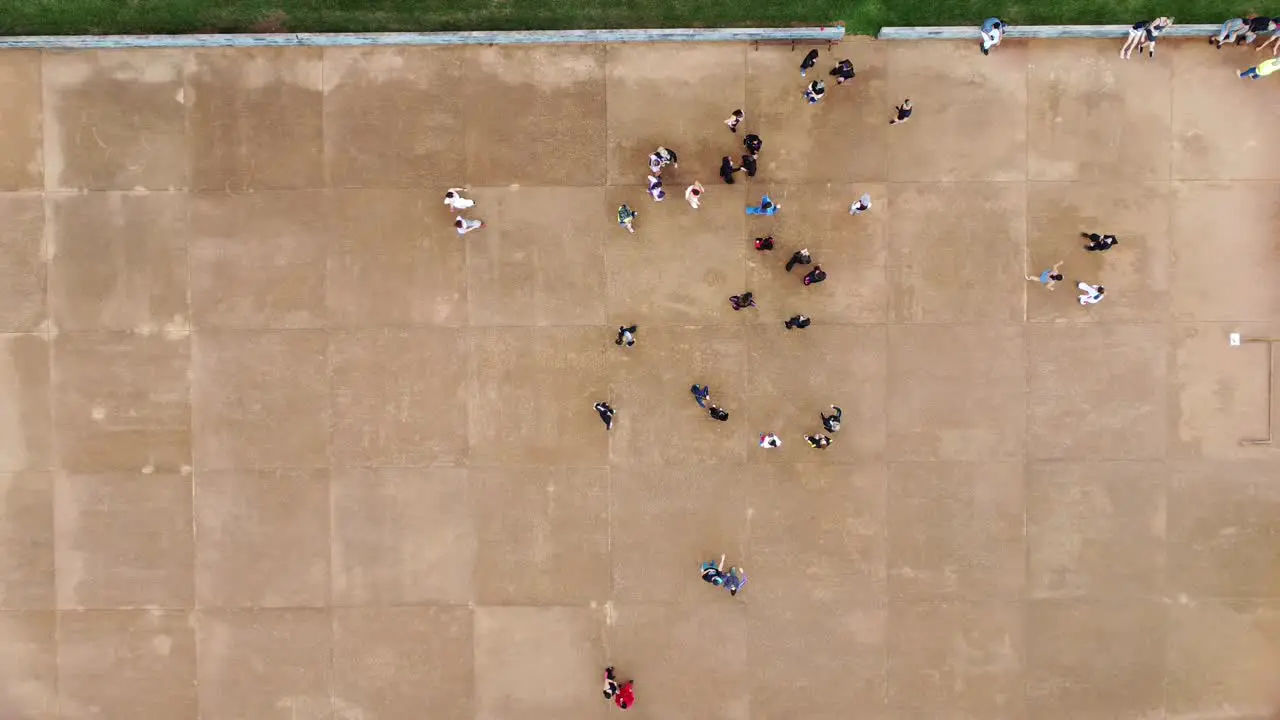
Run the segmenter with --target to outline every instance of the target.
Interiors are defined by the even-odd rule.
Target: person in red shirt
[[[634,681],[630,680],[625,683],[618,683],[612,665],[605,669],[605,685],[603,693],[606,699],[612,699],[619,708],[625,710],[634,704]]]

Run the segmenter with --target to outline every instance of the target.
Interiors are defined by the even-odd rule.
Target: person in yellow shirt
[[[1280,58],[1273,57],[1262,61],[1255,66],[1242,71],[1237,71],[1240,78],[1259,79],[1280,70]]]

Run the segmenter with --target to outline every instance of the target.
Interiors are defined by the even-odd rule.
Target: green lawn
[[[308,31],[421,31],[657,27],[816,25],[843,22],[851,33],[871,34],[883,26],[973,24],[994,14],[1014,24],[1079,23],[1126,23],[1171,14],[1180,22],[1216,22],[1244,12],[1239,0],[700,0],[211,0],[0,0],[0,34],[71,34]]]

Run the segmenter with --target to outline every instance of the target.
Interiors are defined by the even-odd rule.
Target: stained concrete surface
[[[1239,445],[1267,428],[1263,347],[1228,348],[1226,335],[1280,336],[1277,153],[1265,134],[1279,102],[1271,84],[1231,76],[1253,53],[1171,41],[1156,60],[1119,61],[1110,41],[1010,42],[984,59],[970,43],[877,43],[858,38],[822,54],[817,74],[847,55],[859,76],[812,107],[801,102],[800,51],[731,45],[0,53],[0,524],[0,716],[20,718],[444,720],[607,717],[614,711],[597,693],[604,663],[637,680],[636,718],[1268,719],[1280,706],[1280,459],[1272,448]],[[726,187],[714,173],[748,129],[764,136],[759,176]],[[440,199],[444,188],[469,183],[487,229],[459,238]],[[697,581],[696,564],[724,553],[751,578],[737,599]],[[644,196],[645,155],[661,143],[681,153],[661,205]],[[803,444],[831,403],[844,407],[844,427],[826,452]],[[832,277],[807,289],[781,263],[805,246]],[[690,383],[705,382],[732,418],[714,423],[687,396]],[[1115,232],[1123,243],[1105,255],[1083,252],[1079,232]],[[767,191],[784,207],[776,218],[746,218],[741,208]],[[1067,281],[1051,292],[1022,279],[1062,260]],[[1105,284],[1107,299],[1086,309],[1075,303],[1075,280]],[[612,222],[622,201],[641,211],[634,237]],[[909,124],[889,127],[891,106],[909,96],[918,108]],[[590,406],[606,398],[619,410],[607,434]],[[613,346],[615,326],[640,324],[635,348]],[[760,307],[733,313],[726,296],[751,289]],[[695,179],[708,187],[698,212],[680,198]],[[749,118],[736,137],[719,122],[739,106]],[[815,319],[809,330],[784,331],[780,321],[798,312]],[[871,212],[851,218],[847,205],[868,191]],[[755,447],[766,430],[782,434],[780,450]],[[758,254],[750,241],[768,233],[778,248]]]

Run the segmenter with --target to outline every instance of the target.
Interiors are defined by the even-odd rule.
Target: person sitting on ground
[[[837,84],[843,84],[847,81],[853,79],[856,75],[854,67],[849,59],[844,59],[831,69],[829,75],[835,77]]]

